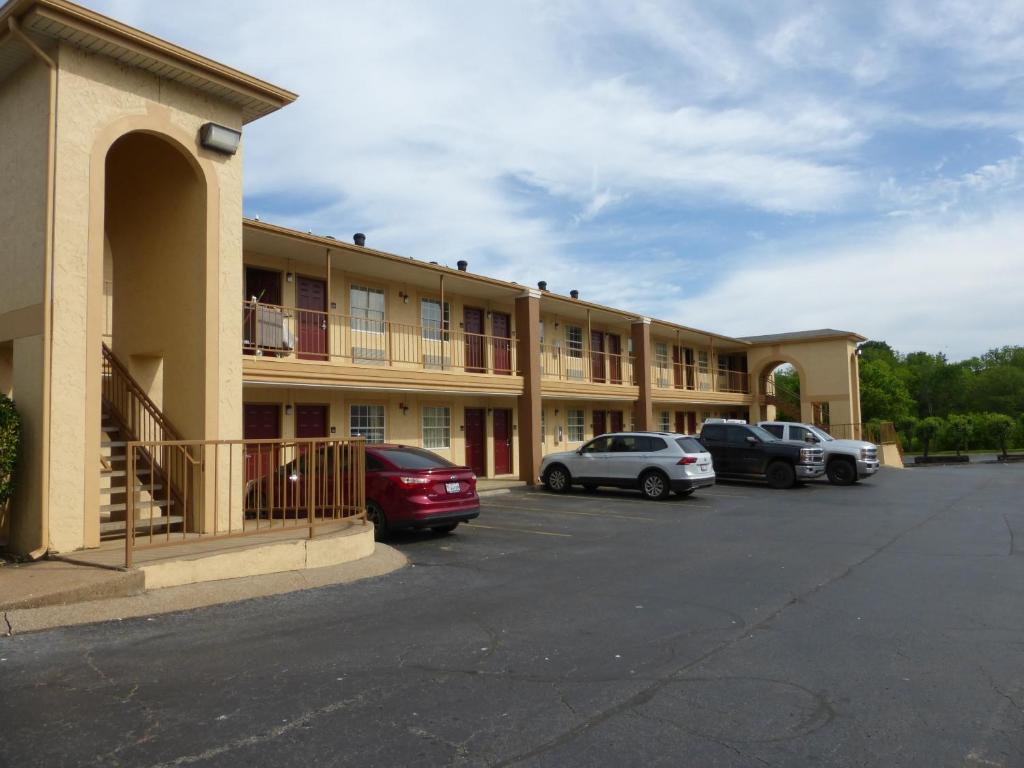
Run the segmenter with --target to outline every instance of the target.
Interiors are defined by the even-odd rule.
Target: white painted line
[[[495,530],[517,532],[528,533],[540,535],[559,537],[573,537],[569,534],[558,533],[517,528],[484,525],[472,522],[467,524],[470,528],[477,528]]]

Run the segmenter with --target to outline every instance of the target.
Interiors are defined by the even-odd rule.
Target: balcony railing
[[[652,382],[654,387],[702,392],[749,394],[751,390],[750,374],[744,371],[681,363],[657,362],[652,365]]]
[[[633,356],[625,354],[617,354],[580,349],[570,349],[557,345],[541,345],[541,364],[542,378],[581,382],[631,385],[635,383],[633,375]]]
[[[466,332],[434,325],[417,325],[246,301],[243,305],[243,353],[248,354],[410,369],[510,375],[517,372],[516,338]]]

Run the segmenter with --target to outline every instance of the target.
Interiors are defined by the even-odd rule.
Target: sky
[[[304,0],[286,6],[264,0],[175,0],[85,0],[96,10],[300,94],[295,104],[245,127],[245,215],[343,240],[364,231],[369,247],[450,265],[465,258],[471,271],[530,285],[545,279],[551,290],[708,330],[738,336],[828,327],[854,331],[905,352],[922,350],[962,359],[1001,345],[1024,344],[1024,0],[721,3],[650,0],[391,1]]]

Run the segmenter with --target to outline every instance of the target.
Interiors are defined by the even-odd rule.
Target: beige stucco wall
[[[53,359],[54,402],[51,416],[60,433],[52,443],[50,486],[50,547],[61,552],[98,543],[100,380],[100,343],[105,317],[103,294],[104,176],[107,149],[122,135],[139,129],[165,136],[190,156],[207,189],[209,207],[205,226],[206,272],[181,275],[193,293],[204,297],[206,318],[211,332],[202,337],[176,333],[173,325],[167,327],[168,345],[202,345],[206,367],[196,374],[203,380],[202,433],[185,437],[239,437],[241,433],[241,362],[237,353],[241,343],[236,297],[241,294],[241,154],[227,159],[197,148],[198,127],[209,120],[240,128],[239,110],[208,97],[105,58],[62,43],[57,53],[60,67],[56,167]]]

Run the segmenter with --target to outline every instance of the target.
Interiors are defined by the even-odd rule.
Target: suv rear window
[[[427,469],[451,467],[456,465],[437,455],[428,451],[411,447],[391,449],[379,449],[382,456],[399,469]]]
[[[706,452],[706,448],[696,439],[692,437],[683,437],[679,438],[676,438],[676,442],[683,451],[687,453],[701,453]]]

